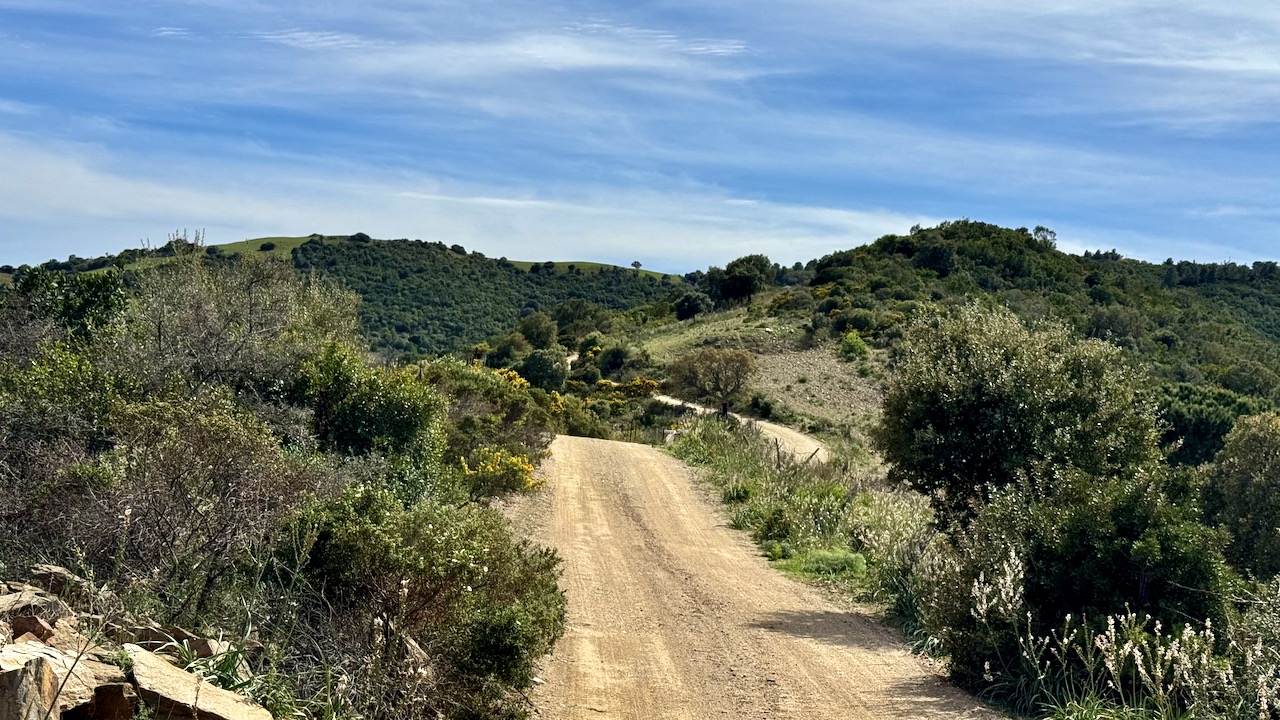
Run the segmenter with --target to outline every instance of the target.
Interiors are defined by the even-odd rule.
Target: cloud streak
[[[25,257],[62,246],[80,254],[113,250],[176,224],[208,226],[211,237],[353,231],[463,242],[491,254],[623,259],[644,247],[646,265],[717,262],[751,250],[801,259],[941,218],[970,217],[1016,225],[1050,224],[1066,242],[1108,243],[1148,256],[1232,239],[1234,255],[1264,254],[1280,228],[1271,200],[1280,192],[1273,122],[1280,112],[1280,9],[1252,0],[1223,8],[1148,0],[1071,0],[1063,3],[801,0],[783,5],[755,0],[690,0],[677,12],[666,6],[478,0],[473,2],[378,0],[360,4],[203,0],[106,9],[87,0],[0,0],[0,156],[19,171],[0,181],[0,211],[10,224],[4,251]],[[49,242],[38,250],[25,246],[37,233]]]

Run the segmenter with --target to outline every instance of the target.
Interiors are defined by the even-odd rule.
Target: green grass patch
[[[310,240],[312,236],[303,236],[301,237],[264,237],[217,245],[223,254],[256,253],[269,254],[288,259],[291,255],[292,250]],[[269,248],[265,251],[261,248],[265,244],[269,244]]]
[[[888,488],[874,456],[851,439],[832,447],[832,459],[827,462],[812,462],[777,454],[771,442],[752,427],[705,416],[689,422],[671,450],[677,457],[703,470],[702,476],[720,492],[734,528],[750,533],[762,552],[780,569],[804,578],[849,581],[844,587],[860,599],[873,601],[891,608],[910,586],[907,580],[915,557],[931,533],[928,501],[921,495]]]
[[[775,562],[774,566],[787,572],[802,576],[831,579],[842,578],[859,578],[865,576],[867,569],[867,561],[864,555],[845,549],[812,549]]]

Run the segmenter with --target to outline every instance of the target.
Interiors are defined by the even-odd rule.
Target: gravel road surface
[[[838,608],[817,591],[770,568],[744,534],[726,527],[723,513],[680,462],[648,446],[560,436],[543,468],[548,483],[541,494],[511,509],[513,519],[539,541],[557,547],[564,560],[562,583],[569,600],[569,630],[541,670],[544,681],[531,696],[539,717],[560,720],[611,718],[655,719],[760,718],[826,719],[998,718],[941,679],[906,651],[896,634],[871,617]]]

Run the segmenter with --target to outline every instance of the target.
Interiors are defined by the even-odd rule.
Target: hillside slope
[[[360,313],[372,345],[405,353],[436,354],[478,342],[512,326],[523,308],[548,309],[567,300],[581,300],[617,310],[656,301],[668,294],[671,288],[658,274],[601,265],[585,271],[571,265],[564,268],[535,264],[526,272],[505,259],[491,259],[475,253],[466,254],[437,243],[403,240],[350,242],[340,243],[308,242],[293,250],[293,262],[300,271],[315,271],[338,280],[362,296],[364,303]]]

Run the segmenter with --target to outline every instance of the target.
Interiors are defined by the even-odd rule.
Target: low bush
[[[339,624],[318,613],[307,632],[334,647],[347,647],[338,655],[349,659],[339,670],[348,678],[348,701],[355,711],[380,717],[428,717],[437,711],[449,717],[507,717],[521,714],[522,697],[511,691],[531,686],[536,662],[563,632],[565,600],[557,586],[556,553],[516,539],[500,512],[474,504],[461,509],[425,502],[406,507],[389,492],[353,486],[338,499],[313,506],[298,519],[295,534],[311,540],[298,564],[308,585],[324,589],[325,602],[338,612]]]

